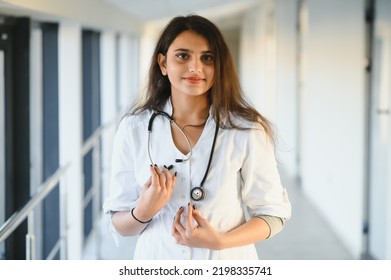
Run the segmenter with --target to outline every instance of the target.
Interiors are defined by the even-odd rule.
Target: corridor
[[[0,260],[29,260],[132,259],[136,237],[121,238],[121,247],[116,247],[108,230],[109,217],[102,214],[102,205],[108,195],[113,141],[119,119],[144,89],[151,57],[163,26],[175,15],[197,14],[208,18],[218,26],[230,48],[243,92],[254,107],[272,122],[278,137],[278,159],[283,184],[287,189],[292,205],[292,217],[282,232],[269,240],[256,244],[260,258],[274,260],[357,260],[362,259],[391,260],[391,254],[391,58],[391,0],[196,0],[192,1],[162,0],[0,0]]]

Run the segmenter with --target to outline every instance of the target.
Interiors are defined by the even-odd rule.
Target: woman
[[[113,231],[122,235],[139,235],[134,255],[134,259],[258,259],[254,243],[271,237],[283,228],[285,220],[290,217],[291,207],[285,190],[281,185],[274,153],[273,133],[269,122],[245,101],[238,80],[230,53],[221,33],[213,23],[203,17],[191,15],[172,19],[161,34],[152,57],[146,94],[120,123],[114,142],[110,194],[104,205],[105,211],[112,214]]]

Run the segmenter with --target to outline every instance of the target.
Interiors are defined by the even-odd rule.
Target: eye
[[[186,53],[179,53],[175,55],[177,56],[177,57],[182,60],[185,60],[190,56]]]
[[[201,61],[208,62],[213,62],[214,60],[214,56],[210,54],[205,54],[203,55],[202,55],[201,59],[203,60]]]

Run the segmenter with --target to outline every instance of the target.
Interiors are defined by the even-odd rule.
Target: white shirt
[[[288,220],[291,214],[291,206],[285,190],[281,184],[274,153],[274,149],[260,125],[241,120],[241,124],[258,127],[250,130],[224,129],[220,128],[210,168],[203,189],[207,192],[204,200],[194,203],[202,216],[221,233],[227,232],[246,222],[246,210],[250,217],[265,215],[276,216]],[[174,216],[181,206],[186,208],[191,199],[189,190],[199,185],[206,171],[212,145],[216,124],[210,115],[198,141],[192,150],[192,158],[182,163],[175,163],[175,159],[186,157],[176,147],[172,139],[169,119],[158,115],[154,121],[151,136],[151,148],[152,158],[159,167],[175,165],[171,172],[178,172],[172,198],[153,219],[139,236],[133,259],[259,259],[254,244],[222,250],[214,250],[198,248],[191,248],[177,244],[170,232]],[[138,115],[127,116],[121,121],[114,139],[109,195],[104,205],[104,211],[130,211],[137,203],[141,188],[150,177],[148,152],[147,129],[152,111],[145,111]],[[170,116],[172,112],[171,103],[168,101],[164,109]]]

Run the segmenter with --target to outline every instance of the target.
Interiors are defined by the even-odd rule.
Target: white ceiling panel
[[[131,16],[139,20],[146,21],[158,20],[179,15],[185,15],[191,13],[198,13],[202,11],[207,11],[211,9],[217,13],[220,13],[220,18],[224,12],[230,13],[235,12],[237,13],[246,8],[247,8],[257,2],[259,0],[103,0],[109,3],[116,6],[125,11]]]

